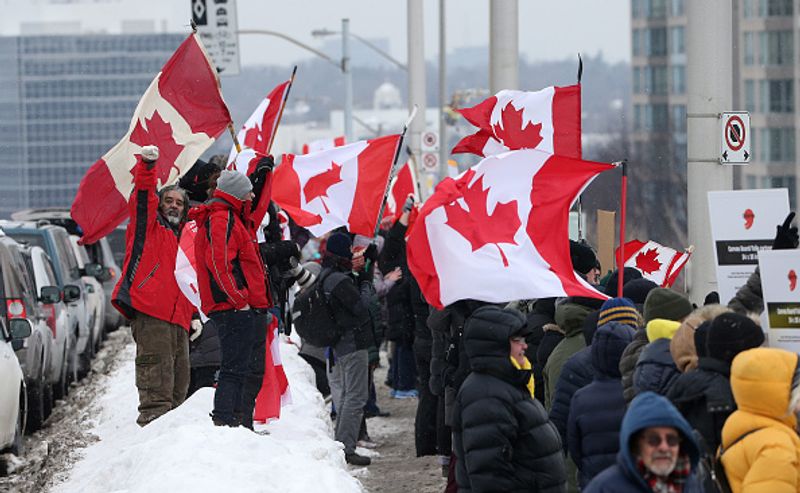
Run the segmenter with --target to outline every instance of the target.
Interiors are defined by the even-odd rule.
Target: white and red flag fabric
[[[302,150],[302,154],[307,154],[331,149],[335,147],[340,147],[346,144],[345,136],[339,136],[334,138],[319,139],[303,145]]]
[[[265,358],[265,370],[260,391],[256,399],[254,414],[254,420],[260,422],[269,422],[280,418],[281,406],[291,404],[291,395],[288,381],[282,363],[280,352],[281,337],[279,333],[277,319],[273,318],[267,330],[267,340]]]
[[[640,271],[643,277],[652,281],[662,287],[671,287],[691,256],[691,251],[681,252],[653,241],[644,242],[637,240],[625,242],[623,263],[625,267],[631,267]],[[615,257],[619,257],[621,249],[617,248]]]
[[[175,276],[177,284],[183,294],[197,309],[202,321],[205,322],[209,319],[202,311],[197,278],[194,242],[197,231],[197,224],[193,221],[188,221],[184,226],[181,233],[176,259],[175,270]]]
[[[420,196],[413,167],[407,161],[400,169],[396,175],[392,180],[389,193],[387,197],[387,203],[384,212],[384,217],[392,217],[397,218],[401,215],[403,206],[409,194],[413,194],[418,200]]]
[[[570,257],[568,229],[570,207],[579,194],[598,173],[614,168],[609,164],[586,161],[554,155],[536,150],[518,150],[487,158],[455,179],[445,178],[424,204],[407,240],[408,264],[429,304],[441,308],[462,299],[498,302],[529,298],[575,296],[607,299],[574,272]]]
[[[192,33],[178,48],[149,86],[137,106],[127,133],[115,146],[91,166],[81,181],[71,209],[72,216],[83,231],[82,243],[93,243],[110,232],[128,216],[128,200],[133,188],[132,173],[142,146],[155,145],[159,147],[160,156],[156,164],[159,188],[173,183],[189,169],[232,120],[221,94],[217,73],[198,37]]]
[[[290,87],[291,79],[278,85],[261,101],[256,109],[245,122],[237,134],[237,139],[242,149],[241,153],[237,152],[235,144],[231,148],[228,160],[228,169],[234,169],[248,175],[254,170],[259,158],[267,154],[269,145],[277,128],[279,116],[288,91]]]
[[[286,154],[274,173],[272,186],[273,200],[300,226],[305,228],[318,237],[340,226],[346,226],[351,233],[372,236],[374,231],[390,175],[394,158],[401,135],[390,135],[371,140],[358,142],[320,152],[303,155]]]
[[[470,153],[486,157],[511,150],[528,149],[537,149],[548,153],[581,159],[581,85],[561,87],[551,86],[535,92],[512,90],[503,90],[473,107],[456,110],[466,119],[478,128],[477,132],[463,138],[453,149],[452,153]]]

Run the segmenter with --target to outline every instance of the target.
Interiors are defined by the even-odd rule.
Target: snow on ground
[[[134,345],[129,345],[122,355],[127,361],[109,377],[92,432],[101,439],[84,450],[84,458],[76,464],[65,483],[56,486],[53,491],[68,493],[79,491],[83,493],[190,491],[194,493],[228,491],[299,493],[318,491],[338,493],[363,492],[361,484],[347,471],[342,445],[332,439],[332,428],[323,399],[315,387],[313,372],[298,355],[296,346],[285,342],[280,345],[283,364],[290,383],[292,403],[282,409],[281,419],[266,425],[256,426],[256,431],[267,430],[269,435],[257,434],[243,428],[214,427],[209,416],[213,403],[213,389],[201,389],[179,407],[142,429],[136,423],[138,397],[134,382]]]

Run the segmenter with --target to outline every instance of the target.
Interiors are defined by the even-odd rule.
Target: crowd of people
[[[711,292],[703,306],[695,306],[681,293],[655,284],[630,267],[602,278],[593,249],[584,242],[570,242],[570,254],[574,270],[609,299],[572,297],[513,301],[505,305],[465,299],[439,310],[428,305],[407,265],[405,239],[415,199],[411,195],[395,217],[385,219],[375,240],[338,230],[318,240],[294,227],[291,241],[282,238],[275,204],[270,204],[264,243],[258,244],[251,214],[274,163],[263,157],[251,177],[204,163],[182,179],[183,188],[167,187],[156,193],[154,165],[159,150],[146,146],[135,170],[123,274],[113,302],[131,321],[136,346],[136,381],[140,399],[138,423],[143,426],[177,406],[198,387],[216,386],[212,418],[214,425],[253,427],[253,407],[263,376],[267,325],[275,317],[285,332],[303,327],[301,355],[314,369],[319,392],[331,396],[336,440],[343,443],[346,462],[365,467],[372,461],[355,449],[372,446],[366,418],[382,415],[374,378],[381,347],[388,351],[391,398],[418,399],[414,430],[416,456],[437,456],[448,479],[446,491],[595,492],[800,491],[800,449],[796,413],[800,412],[800,371],[797,354],[765,346],[765,335],[756,318],[764,308],[758,270],[726,305]],[[195,309],[179,293],[173,274],[181,227],[188,218],[196,222],[195,256],[202,310],[210,319],[202,324]],[[300,322],[310,315],[287,307],[291,298],[323,302],[322,322],[309,327]],[[778,227],[773,249],[798,248],[798,231],[787,222]]]

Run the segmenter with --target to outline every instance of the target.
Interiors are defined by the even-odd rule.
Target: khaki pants
[[[179,326],[138,312],[132,323],[132,334],[137,347],[135,363],[136,369],[136,384],[139,395],[139,414],[137,424],[144,426],[179,405],[185,400],[190,378],[189,348],[187,331]]]

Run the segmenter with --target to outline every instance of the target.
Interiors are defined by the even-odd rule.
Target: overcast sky
[[[519,0],[519,51],[532,61],[565,59],[578,52],[594,55],[601,51],[606,59],[613,62],[630,59],[630,0]],[[311,37],[311,30],[321,28],[340,29],[342,17],[350,18],[351,32],[367,38],[389,37],[392,56],[404,61],[406,56],[406,1],[400,0],[236,0],[239,29],[267,29],[281,32],[313,46],[321,46],[321,42]],[[0,35],[19,35],[21,22],[54,21],[79,21],[83,30],[119,33],[122,20],[154,20],[158,31],[165,29],[171,32],[188,32],[191,0],[0,0]],[[488,0],[447,0],[446,26],[448,50],[459,47],[488,45]],[[241,38],[241,60],[243,65],[262,64],[289,64],[308,55],[300,49],[278,38],[250,35]],[[425,0],[425,50],[427,59],[436,59],[438,47],[438,0]]]

